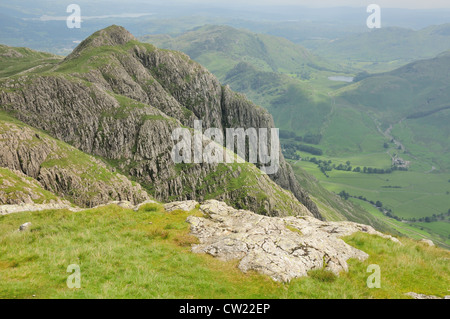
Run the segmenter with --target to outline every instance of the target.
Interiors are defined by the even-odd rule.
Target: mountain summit
[[[89,48],[93,48],[105,46],[118,46],[123,45],[133,40],[137,40],[130,32],[121,26],[113,25],[98,31],[93,34],[80,43],[74,50],[67,58],[67,60],[75,56],[80,56],[81,52]]]

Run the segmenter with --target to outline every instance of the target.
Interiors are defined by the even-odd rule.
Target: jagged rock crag
[[[200,244],[193,246],[192,251],[198,253],[206,253],[224,260],[240,259],[239,268],[244,272],[254,270],[269,276],[277,281],[287,282],[294,278],[306,276],[309,270],[324,268],[338,274],[342,271],[348,271],[347,259],[354,258],[364,261],[369,255],[347,244],[340,238],[358,232],[363,232],[380,236],[398,242],[396,238],[375,231],[372,227],[351,222],[324,222],[308,216],[300,217],[270,217],[258,215],[248,211],[234,209],[221,202],[210,200],[200,205],[200,210],[205,213],[206,217],[199,217],[189,216],[188,221],[191,225],[191,234],[199,238]]]
[[[23,194],[25,190],[29,190],[42,188],[83,207],[91,207],[114,200],[126,200],[137,203],[150,199],[148,195],[138,184],[132,182],[122,175],[110,171],[104,163],[94,157],[87,155],[72,147],[54,139],[41,132],[26,126],[0,120],[0,166],[15,171],[16,179],[8,185],[4,185],[6,180],[2,177],[2,186],[9,186],[15,190],[4,194],[4,199],[1,199],[2,192],[0,187],[0,204],[32,204],[41,197],[36,191],[34,196]],[[57,196],[46,194],[52,199],[46,204],[55,204],[54,208],[60,207],[66,207],[69,203],[61,201]],[[36,181],[33,182],[20,176],[22,172]],[[18,188],[19,183],[29,182],[29,186]],[[44,205],[45,201],[40,200]]]
[[[267,176],[258,174],[253,168],[218,164],[174,164],[170,155],[174,143],[171,138],[172,130],[183,125],[191,128],[195,119],[202,119],[204,128],[216,127],[223,130],[228,127],[257,128],[274,128],[272,117],[264,110],[254,105],[242,96],[221,85],[211,73],[182,53],[158,49],[150,45],[139,43],[131,34],[121,27],[113,26],[94,34],[79,45],[74,52],[48,72],[23,75],[1,81],[0,105],[3,109],[14,112],[16,117],[34,127],[47,131],[54,137],[71,144],[84,152],[109,159],[122,171],[134,177],[151,192],[154,197],[163,201],[195,199],[201,201],[212,197],[226,201],[236,207],[249,209],[265,215],[311,215],[322,218],[316,206],[295,179],[293,172],[280,153],[281,167],[277,174]],[[295,197],[282,189],[290,190]]]

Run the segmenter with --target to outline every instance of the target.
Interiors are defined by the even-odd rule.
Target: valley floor
[[[323,174],[315,163],[304,161],[294,161],[294,166],[300,167],[317,178],[320,184],[328,190],[338,194],[343,191],[350,195],[350,200],[359,205],[376,217],[387,223],[402,234],[416,239],[427,238],[446,248],[450,248],[450,222],[448,214],[450,196],[446,192],[450,187],[449,180],[450,174],[426,172],[421,172],[416,169],[409,171],[399,171],[388,174],[368,174],[335,170],[327,172],[328,178]],[[372,160],[367,166],[381,167],[389,162],[376,154],[373,156],[362,156],[350,160],[358,167],[358,161],[367,163],[366,159]],[[380,201],[385,209],[390,209],[392,214],[406,220],[401,221],[388,217],[367,201],[375,202]],[[432,217],[440,214],[444,215],[443,219],[435,221],[427,220],[427,222],[418,220]],[[345,164],[345,160],[332,158],[332,162],[338,164]],[[329,158],[317,156],[318,159],[328,160]],[[302,156],[311,156],[303,152]],[[377,166],[377,162],[382,164]],[[366,200],[361,200],[361,196]],[[417,220],[412,223],[412,219]]]

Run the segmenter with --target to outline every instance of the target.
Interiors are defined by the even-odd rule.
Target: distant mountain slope
[[[301,46],[293,43],[283,38],[262,34],[257,34],[241,29],[237,29],[227,26],[206,25],[174,37],[167,35],[151,35],[142,37],[143,41],[150,42],[165,48],[180,50],[204,66],[234,90],[243,93],[251,100],[267,109],[273,116],[277,127],[286,130],[293,131],[300,135],[311,134],[319,134],[327,115],[330,111],[331,100],[322,87],[328,85],[328,77],[342,71],[341,67],[330,63]]]
[[[319,44],[313,43],[308,47],[315,53],[334,61],[349,62],[357,63],[360,62],[368,62],[367,68],[378,69],[378,63],[385,63],[388,68],[390,64],[394,67],[420,59],[431,58],[444,51],[450,49],[450,24],[431,26],[417,31],[409,29],[394,27],[384,27],[367,32],[336,39],[331,41],[323,41]]]
[[[338,68],[323,59],[315,55],[305,48],[286,39],[264,34],[258,34],[242,29],[237,29],[227,26],[206,25],[192,30],[175,37],[164,35],[150,35],[142,37],[143,41],[152,43],[160,47],[182,51],[201,64],[207,66],[210,71],[223,80],[226,73],[238,63],[243,62],[249,63],[261,71],[267,71],[294,74],[306,74],[307,72]]]
[[[362,105],[380,113],[384,116],[382,120],[394,122],[417,113],[433,111],[443,107],[450,102],[450,93],[448,89],[450,77],[450,50],[430,59],[416,61],[399,68],[390,72],[369,76],[361,81],[343,90],[342,97],[350,101],[356,105]]]
[[[390,72],[373,75],[343,89],[336,95],[336,104],[343,106],[350,106],[361,112],[370,112],[381,124],[383,129],[388,129],[391,124],[393,127],[392,132],[405,146],[416,157],[424,156],[428,158],[428,154],[433,154],[433,159],[442,170],[450,169],[450,159],[446,155],[450,149],[450,93],[450,51],[446,51],[434,58],[413,62]]]
[[[272,115],[276,124],[280,129],[294,132],[301,136],[308,134],[320,134],[321,128],[326,121],[327,114],[331,112],[331,100],[328,95],[318,90],[312,90],[310,84],[298,80],[286,75],[272,72],[260,71],[249,63],[241,62],[227,73],[224,81],[230,85],[236,91],[244,93],[247,97],[256,103],[265,107]]]
[[[263,71],[250,62],[239,62],[223,76],[225,83],[229,84],[233,89],[246,94],[250,99],[268,109],[273,116],[277,126],[284,130],[295,132],[299,137],[308,134],[322,135],[321,148],[327,155],[336,156],[363,153],[383,152],[382,144],[388,139],[379,130],[387,130],[391,124],[398,140],[406,143],[409,151],[422,158],[429,160],[428,154],[435,152],[441,154],[433,159],[440,168],[446,170],[450,165],[450,161],[442,156],[448,151],[449,127],[446,123],[449,103],[449,79],[450,53],[446,51],[433,58],[413,62],[391,71],[372,75],[357,77],[357,83],[348,84],[333,92],[330,86],[328,95],[315,84],[299,80],[287,75],[271,71]],[[445,32],[445,28],[441,26],[427,29],[429,33]],[[228,54],[225,49],[223,63],[235,63],[227,60]],[[209,53],[216,55],[215,50]],[[211,62],[208,67],[214,67]],[[396,126],[402,119],[402,123]]]
[[[70,144],[87,153],[103,157],[127,175],[135,177],[155,198],[162,200],[215,198],[224,200],[238,208],[248,208],[260,213],[273,215],[306,214],[322,218],[316,206],[297,182],[291,168],[281,156],[280,168],[275,175],[263,175],[254,164],[175,164],[170,156],[174,143],[170,135],[175,128],[184,126],[192,128],[194,119],[202,119],[204,128],[215,127],[223,130],[228,127],[257,128],[274,128],[271,116],[263,109],[257,107],[240,95],[223,86],[212,74],[180,52],[161,50],[151,45],[140,43],[126,30],[115,25],[95,33],[84,41],[64,60],[45,70],[35,69],[23,74],[18,74],[1,80],[0,104],[2,108],[33,127],[45,130],[55,137]]]

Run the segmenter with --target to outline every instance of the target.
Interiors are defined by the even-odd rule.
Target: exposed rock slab
[[[407,295],[415,299],[448,299],[447,296],[443,298],[440,298],[436,296],[432,295],[418,294],[419,293],[409,292],[404,295]]]
[[[199,204],[198,202],[193,200],[188,200],[190,201],[181,201],[169,203],[164,205],[164,209],[169,212],[171,212],[175,210],[190,211],[194,209]]]
[[[76,211],[80,211],[80,208],[74,207],[69,204],[59,203],[51,203],[49,204],[30,204],[8,205],[0,205],[0,215],[5,215],[14,213],[25,212],[30,212],[48,210],[56,210],[65,209],[76,212]]]
[[[435,243],[434,245],[433,241],[427,239],[424,239],[420,240],[420,242],[428,245],[431,247],[435,246]]]
[[[340,237],[347,236],[359,231],[380,236],[393,241],[399,242],[396,238],[380,233],[369,226],[348,222],[324,222],[310,216],[298,217],[272,217],[262,216],[249,211],[233,209],[222,202],[214,200],[208,200],[200,206],[200,210],[206,214],[206,218],[190,216],[187,221],[191,224],[191,233],[199,238],[200,244],[193,246],[192,251],[196,253],[206,253],[224,260],[240,259],[239,268],[244,272],[254,270],[269,276],[277,281],[288,282],[294,278],[306,276],[308,271],[314,269],[326,268],[336,274],[348,270],[347,260],[353,258],[364,260],[368,258],[367,254],[345,243]]]

